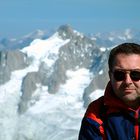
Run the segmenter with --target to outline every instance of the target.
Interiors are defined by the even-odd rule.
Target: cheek
[[[122,81],[118,82],[119,81],[115,82],[117,81],[111,76],[113,75],[110,75],[110,80],[112,87],[115,92],[118,92],[120,90],[122,83]]]
[[[121,88],[122,82],[117,82],[113,80],[111,82],[113,90],[116,91],[117,91]]]
[[[122,92],[122,88],[121,87],[122,83],[120,82],[114,82],[112,85],[113,90],[115,95],[119,97],[120,99]]]
[[[138,87],[140,87],[140,81],[136,82],[133,83]]]
[[[136,82],[138,83],[134,83],[135,87],[139,90],[140,90],[140,82]]]

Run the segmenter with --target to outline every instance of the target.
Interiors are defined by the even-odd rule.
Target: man
[[[110,80],[105,90],[105,94],[101,97],[95,101],[92,102],[89,106],[82,121],[82,123],[79,135],[79,140],[140,140],[140,45],[133,43],[124,43],[112,49],[110,53],[108,62],[109,68],[109,74]]]

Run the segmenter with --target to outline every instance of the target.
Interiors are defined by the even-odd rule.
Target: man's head
[[[111,71],[113,67],[113,65],[116,55],[121,54],[119,53],[128,55],[132,54],[136,54],[140,55],[140,45],[139,44],[131,43],[124,43],[122,44],[121,44],[111,50],[108,61],[109,70]]]
[[[137,108],[140,104],[140,45],[132,43],[124,43],[112,49],[110,53],[108,62],[109,66],[109,73],[111,84],[113,88],[115,94],[128,105],[134,108]]]

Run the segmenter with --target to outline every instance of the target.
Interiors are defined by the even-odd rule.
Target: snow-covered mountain
[[[140,43],[140,37],[139,39],[140,34],[140,30],[128,29],[126,29],[122,31],[115,31],[103,33],[97,33],[93,35],[91,35],[91,37],[99,46],[110,47],[114,46],[114,45],[126,42],[129,42]]]
[[[0,89],[1,93],[0,98],[0,140],[75,140],[77,139],[82,117],[88,104],[103,94],[103,91],[108,80],[107,70],[107,59],[110,47],[117,45],[117,42],[109,46],[101,44],[97,40],[97,36],[90,38],[81,33],[78,32],[67,25],[63,25],[52,36],[43,39],[43,38],[34,39],[31,43],[24,47],[23,46],[8,50],[2,49],[0,53]],[[101,39],[98,35],[98,40]],[[41,31],[39,35],[42,35]]]
[[[47,31],[43,30],[45,31],[39,30],[37,30],[35,31],[23,36],[24,37],[16,38],[0,38],[0,51],[3,50],[10,50],[19,49],[19,48],[21,49],[30,44],[30,41],[31,43],[34,39],[38,38],[39,39],[44,39],[48,38],[52,33],[53,35],[52,31]]]

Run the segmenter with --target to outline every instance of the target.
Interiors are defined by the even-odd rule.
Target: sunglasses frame
[[[124,69],[116,69],[111,72],[112,73],[115,80],[118,81],[124,81],[126,77],[126,74],[130,74],[129,75],[132,81],[136,81],[136,82],[140,80],[140,69],[132,69],[128,70]]]

